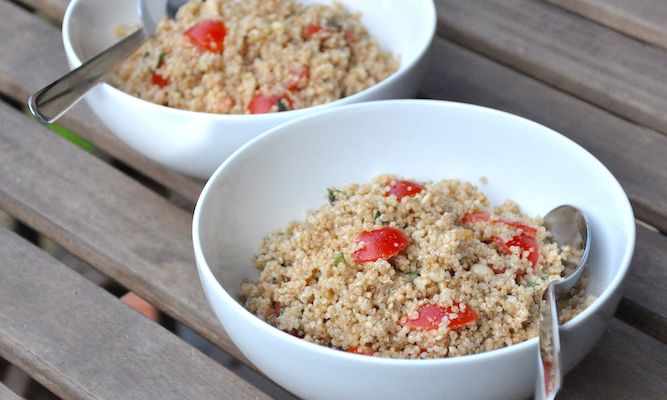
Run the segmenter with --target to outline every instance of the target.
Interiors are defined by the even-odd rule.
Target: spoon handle
[[[87,61],[80,66],[37,92],[30,97],[28,102],[30,110],[41,122],[46,123],[54,122],[66,111],[70,108],[87,92],[98,83],[121,62],[131,55],[137,48],[147,40],[149,36],[144,29],[140,28],[111,47]]]
[[[556,282],[550,282],[544,294],[544,302],[541,302],[540,309],[539,337],[539,353],[538,353],[540,369],[537,375],[538,380],[536,387],[535,400],[554,400],[561,386],[562,380],[560,353],[560,342],[559,327],[556,303]]]

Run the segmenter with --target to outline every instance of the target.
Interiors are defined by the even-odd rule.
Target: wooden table
[[[422,86],[421,96],[481,104],[519,114],[556,129],[593,153],[615,174],[630,197],[637,219],[637,246],[624,297],[607,333],[587,358],[567,377],[562,399],[667,399],[667,235],[667,1],[657,0],[437,0],[439,23],[432,66]],[[204,182],[173,173],[130,150],[102,127],[83,103],[64,116],[59,122],[95,146],[88,152],[57,136],[27,116],[24,109],[28,95],[67,71],[58,27],[68,0],[0,0],[0,209],[64,248],[70,257],[95,268],[117,284],[138,294],[246,366],[244,376],[251,376],[253,368],[225,335],[207,304],[197,279],[190,235],[192,207]],[[257,373],[253,385],[163,327],[141,316],[118,300],[116,296],[10,230],[0,226],[0,356],[21,369],[58,396],[67,399],[242,399],[291,396]],[[0,398],[18,398],[0,383]]]

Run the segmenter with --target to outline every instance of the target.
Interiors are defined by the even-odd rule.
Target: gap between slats
[[[439,19],[439,34],[453,41],[541,80],[553,86],[633,121],[667,135],[667,68],[667,51],[641,43],[632,38],[602,26],[541,0],[436,0]]]
[[[667,3],[663,0],[546,0],[556,5],[594,21],[653,45],[667,49]]]
[[[554,101],[553,104],[560,106],[563,105],[560,103],[568,104],[568,101],[572,103],[570,107],[573,110],[578,110],[580,106],[583,107],[588,107],[585,111],[593,110],[595,115],[608,125],[615,126],[621,120],[582,102],[577,103],[576,99],[571,98],[536,82],[532,82],[527,78],[520,76],[514,72],[510,71],[514,76],[508,73],[503,73],[510,77],[512,82],[520,88],[527,88],[531,90],[528,93],[535,89],[535,93],[540,93],[540,96],[532,95],[541,98],[546,95],[551,98],[561,96],[563,100]],[[441,67],[438,67],[449,72],[453,69],[451,67],[461,66],[465,65],[468,73],[472,76],[466,79],[475,78],[474,73],[481,74],[483,79],[484,71],[499,72],[503,75],[502,66],[495,66],[494,64],[484,60],[478,56],[472,56],[467,59],[464,57],[448,57],[442,58],[438,55],[437,60],[447,60],[451,61],[451,65],[445,65]],[[649,130],[641,130],[644,129],[625,123],[632,129],[639,129],[641,133],[645,131],[649,132],[638,136],[644,138],[643,141],[650,140],[646,144],[647,149],[656,151],[660,144],[664,145],[664,138],[662,142],[658,141],[653,142],[656,136],[661,137],[661,136],[650,132]],[[633,162],[630,160],[624,159],[623,151],[609,158],[610,163],[617,163],[619,166],[617,173],[627,170],[627,168],[622,168],[627,161]],[[476,91],[472,91],[467,95],[479,96],[484,99],[493,97],[496,93],[488,93],[488,89],[481,88]],[[448,88],[443,88],[442,86],[432,85],[428,82],[422,87],[427,88],[441,88],[440,92],[435,94],[439,96],[443,93],[447,94],[447,98],[451,98],[451,93]],[[527,104],[531,107],[528,111],[528,113],[535,113],[535,109],[540,109],[540,107],[535,107],[533,104],[535,99],[528,98],[522,107],[525,109]],[[502,107],[511,104],[513,105],[514,99],[502,99],[496,106]],[[649,199],[652,200],[662,201],[663,208],[665,199],[659,196],[651,197],[653,195],[649,192]],[[568,133],[567,130],[571,130],[571,133],[578,133],[578,127],[570,127],[566,126],[565,132]],[[637,182],[637,190],[640,192],[650,185],[646,185],[642,186],[642,182]],[[541,122],[551,114],[550,112],[545,116],[543,111],[543,114],[539,114],[537,120]],[[592,142],[588,147],[590,148],[605,142],[603,139],[598,142]],[[642,176],[629,175],[628,179],[632,178],[636,179]],[[639,204],[650,204],[652,201],[647,201]],[[488,78],[480,80],[485,83],[490,79]],[[542,110],[549,110],[551,109],[547,107],[543,107]],[[655,174],[657,172],[649,170],[650,174]],[[447,78],[450,74],[445,74],[443,77]],[[438,39],[437,44],[443,43]],[[601,146],[604,150],[605,143]],[[597,126],[597,122],[591,126]],[[468,61],[473,61],[469,65]],[[460,79],[465,80],[465,76]],[[463,101],[469,101],[464,98]],[[659,178],[664,181],[663,177]],[[630,191],[631,196],[634,194]],[[551,103],[547,102],[547,106]],[[524,109],[524,115],[526,112]],[[506,80],[501,81],[506,82]]]
[[[4,358],[25,370],[33,377],[62,398],[85,399],[118,399],[141,398],[179,399],[186,398],[243,398],[252,399],[268,397],[161,327],[149,321],[120,303],[117,299],[84,279],[57,261],[4,228],[0,228],[0,253],[6,262],[0,273],[0,318],[3,322],[0,326],[0,352]]]

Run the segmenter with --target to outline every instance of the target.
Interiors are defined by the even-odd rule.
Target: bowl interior
[[[434,7],[431,0],[415,0],[408,2],[401,0],[367,0],[363,1],[339,0],[353,11],[362,13],[362,21],[383,47],[392,53],[399,55],[402,69],[419,56],[429,44],[435,25]],[[64,27],[72,49],[80,60],[86,60],[118,41],[115,31],[119,25],[136,26],[141,24],[135,10],[135,0],[117,0],[112,2],[105,0],[75,0]],[[331,0],[300,0],[303,4],[322,3],[331,3]]]
[[[429,101],[397,100],[361,104],[332,110],[286,123],[253,140],[224,163],[213,176],[200,198],[195,225],[206,262],[226,291],[236,299],[241,279],[257,277],[253,256],[263,236],[286,225],[291,220],[303,220],[305,211],[326,204],[327,187],[355,182],[367,182],[381,173],[390,173],[420,180],[463,179],[479,185],[494,205],[513,198],[528,215],[543,215],[558,204],[570,204],[578,207],[590,217],[592,229],[592,246],[588,270],[591,280],[589,291],[597,296],[624,274],[632,251],[634,220],[628,200],[617,181],[600,162],[574,142],[539,124],[502,112],[464,104]],[[487,177],[488,184],[479,184],[480,177]]]

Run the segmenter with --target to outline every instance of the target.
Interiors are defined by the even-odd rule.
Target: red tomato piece
[[[151,79],[152,83],[162,88],[168,85],[169,84],[169,80],[164,78],[164,77],[156,72],[152,72]]]
[[[349,347],[346,351],[356,354],[363,355],[371,356],[375,353],[370,349],[368,349],[364,347],[360,348],[356,346]]]
[[[545,388],[545,394],[547,394],[553,391],[553,387],[554,383],[553,380],[552,363],[548,361],[543,362],[544,369],[543,367],[544,372]]]
[[[419,315],[417,319],[407,319],[400,325],[420,330],[430,330],[437,329],[442,319],[447,316],[454,314],[451,307],[443,307],[428,303],[421,306],[418,310]],[[449,329],[456,329],[475,321],[479,318],[471,307],[467,306],[463,311],[460,310],[456,313],[457,317],[450,320],[449,325]],[[454,303],[455,307],[460,307],[460,303]]]
[[[356,41],[356,37],[352,31],[348,29],[347,28],[344,32],[344,38],[346,41],[347,42],[352,42]]]
[[[217,53],[224,51],[224,39],[226,35],[226,27],[222,21],[210,20],[205,20],[194,25],[184,32],[184,33],[199,50]]]
[[[289,109],[293,109],[293,104],[292,99],[288,96],[284,94],[276,95],[265,95],[257,94],[252,100],[248,106],[248,111],[252,114],[261,114],[271,112],[272,108],[278,105],[279,100],[284,101],[289,108]]]
[[[408,237],[399,230],[392,227],[385,227],[371,231],[364,231],[355,239],[355,244],[364,243],[364,247],[352,253],[352,258],[355,262],[360,263],[374,261],[381,259],[389,259],[397,254],[408,245],[410,241]]]
[[[470,224],[480,222],[485,222],[489,220],[490,218],[490,214],[488,213],[470,213],[464,215],[461,220],[463,224]]]
[[[519,222],[513,222],[500,219],[491,223],[501,223],[512,227],[522,232],[506,242],[504,242],[498,237],[492,237],[487,241],[493,244],[497,250],[505,254],[512,254],[510,246],[517,246],[523,251],[529,251],[527,258],[530,262],[532,267],[535,267],[539,258],[539,248],[536,241],[537,229]],[[461,220],[463,224],[467,224],[490,221],[490,214],[486,213],[471,213],[463,216]],[[498,270],[494,269],[495,273],[501,273],[505,271]],[[525,274],[525,270],[521,275]]]
[[[274,315],[277,317],[279,317],[281,313],[281,309],[282,307],[280,303],[279,302],[275,302],[274,305]]]
[[[532,236],[525,231],[519,235],[515,236],[509,241],[504,244],[508,247],[513,246],[519,247],[522,251],[528,251],[529,253],[526,258],[530,261],[532,267],[534,268],[537,263],[539,256],[539,250],[534,236]]]
[[[286,87],[288,90],[293,91],[300,89],[306,86],[309,78],[309,70],[306,68],[301,69],[297,68],[290,68],[289,71],[290,75],[292,75],[292,79],[287,82]]]
[[[385,193],[385,197],[392,195],[396,196],[399,201],[404,197],[409,197],[414,196],[424,190],[424,186],[414,182],[401,180],[396,181],[392,181],[387,183],[387,192]]]
[[[305,37],[309,39],[313,37],[314,35],[322,30],[322,28],[319,24],[315,24],[311,23],[307,24],[304,30]]]

